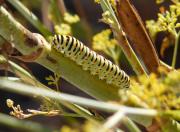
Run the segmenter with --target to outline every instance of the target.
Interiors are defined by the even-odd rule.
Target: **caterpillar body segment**
[[[73,37],[65,35],[55,35],[52,42],[52,47],[65,56],[72,60],[76,62],[77,64],[82,66],[83,70],[89,70],[92,75],[96,75],[102,80],[107,80],[105,81],[109,84],[112,84],[120,88],[129,88],[130,84],[130,80],[129,77],[124,71],[120,70],[118,66],[113,64],[112,62],[106,59],[102,56],[91,50],[89,48],[82,44],[83,43]]]

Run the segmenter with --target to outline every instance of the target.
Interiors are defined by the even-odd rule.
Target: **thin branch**
[[[103,125],[104,128],[108,130],[108,129],[112,129],[113,128],[119,123],[120,123],[120,121],[124,118],[125,114],[125,113],[120,110],[114,114],[110,117],[109,118]]]
[[[155,116],[158,114],[156,110],[152,109],[148,109],[128,107],[120,105],[98,101],[81,97],[76,96],[63,93],[59,93],[54,91],[49,91],[51,90],[44,89],[37,87],[35,87],[20,83],[6,80],[0,80],[0,89],[17,93],[29,96],[43,96],[60,101],[66,101],[77,104],[85,106],[102,110],[109,112],[116,112],[120,110],[128,114],[132,114],[146,116]]]
[[[175,36],[175,45],[173,54],[172,67],[175,68],[177,58],[178,48],[180,37],[180,30]]]
[[[36,131],[37,132],[49,132],[53,131],[48,128],[39,124],[34,122],[28,121],[22,120],[24,121],[20,120],[17,119],[4,114],[0,113],[0,124],[2,124],[9,127],[18,129],[19,130],[34,132]]]
[[[73,3],[77,12],[81,19],[80,24],[81,22],[82,27],[85,31],[86,33],[87,45],[90,46],[92,45],[90,45],[92,42],[91,43],[93,34],[92,28],[89,22],[87,17],[88,15],[87,16],[86,12],[83,7],[82,2],[81,0],[75,0],[77,1],[73,1]]]
[[[64,0],[57,0],[57,4],[60,12],[61,12],[62,16],[64,16],[64,15],[67,11],[66,6],[65,8]]]
[[[134,125],[134,122],[128,118],[126,117],[124,117],[123,120],[124,125],[128,128],[129,132],[141,132],[141,131],[136,125],[135,123]]]
[[[49,0],[43,0],[42,3],[41,8],[42,20],[45,26],[51,31],[52,31],[52,23],[49,19],[48,16],[48,12],[47,7],[48,7],[50,3]]]
[[[46,37],[47,37],[52,34],[39,20],[32,12],[27,9],[27,7],[26,7],[18,0],[6,0],[11,4],[13,5],[11,6],[14,6],[27,20],[35,27]]]
[[[115,129],[117,125],[121,122],[127,126],[127,128],[128,128],[130,132],[141,132],[140,130],[133,121],[131,121],[127,116],[126,118],[126,114],[125,116],[126,112],[124,112],[121,110],[118,111],[114,114],[104,123],[103,127],[108,130],[109,129]]]
[[[168,72],[175,70],[173,68],[164,62],[160,60],[160,66],[161,66],[167,70],[165,71],[169,71]]]

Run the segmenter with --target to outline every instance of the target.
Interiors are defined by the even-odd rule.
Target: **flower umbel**
[[[179,110],[180,108],[180,100],[179,96],[180,90],[180,83],[179,85],[180,77],[180,72],[179,70],[177,71],[173,71],[167,74],[168,73],[160,73],[161,75],[161,77],[157,77],[157,75],[153,73],[147,78],[143,75],[138,77],[137,79],[131,79],[132,86],[130,90],[127,92],[129,92],[126,96],[134,95],[137,97],[143,102],[148,105],[149,108],[153,108],[159,110]],[[126,102],[128,104],[130,103],[128,97],[127,97],[124,103]],[[141,105],[137,104],[134,105],[142,106],[142,103]]]
[[[110,37],[112,33],[110,29],[105,29],[107,30],[104,30],[101,32],[97,34],[93,37],[93,46],[92,44],[93,49],[97,50],[102,51],[109,56],[117,63],[118,63],[121,52],[121,50],[117,43],[117,41],[115,39],[111,38]]]

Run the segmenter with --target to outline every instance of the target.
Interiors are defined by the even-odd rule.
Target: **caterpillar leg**
[[[97,55],[94,51],[90,51],[87,58],[84,62],[83,65],[84,63],[84,68],[90,71],[91,75],[92,74],[93,66],[95,60],[97,56]]]
[[[116,71],[116,67],[117,66],[113,65],[112,66],[110,69],[109,75],[107,79],[106,78],[107,82],[108,83],[112,83],[113,78],[114,74]]]

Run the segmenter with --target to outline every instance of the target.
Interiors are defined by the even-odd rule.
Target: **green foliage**
[[[49,75],[49,76],[45,78],[48,82],[48,85],[54,85],[56,88],[58,92],[59,90],[59,85],[60,75],[54,74],[54,78],[52,75]]]

